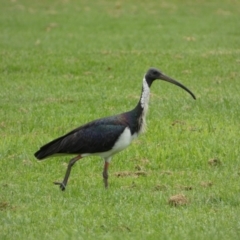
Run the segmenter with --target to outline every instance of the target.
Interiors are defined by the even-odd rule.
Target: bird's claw
[[[64,191],[66,187],[66,185],[62,182],[54,182],[55,185],[61,185],[59,186],[62,191]]]

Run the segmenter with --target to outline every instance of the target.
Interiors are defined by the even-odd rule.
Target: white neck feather
[[[140,102],[141,102],[141,106],[144,110],[146,106],[147,108],[148,106],[149,99],[150,93],[150,89],[147,82],[145,78],[143,80],[143,90]]]
[[[140,119],[139,119],[141,123],[140,132],[140,133],[146,131],[146,116],[148,109],[148,105],[150,94],[150,89],[147,82],[145,78],[143,80],[143,88],[142,95],[140,100],[141,106],[143,109],[142,115],[141,115]]]

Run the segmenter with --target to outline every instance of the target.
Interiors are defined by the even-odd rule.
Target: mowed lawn
[[[0,239],[175,239],[238,239],[240,235],[240,51],[240,30],[239,26],[240,2],[227,0],[199,1],[181,0],[161,1],[119,1],[27,0],[11,0],[0,3],[0,159]],[[73,168],[66,191],[62,192],[52,183],[63,179],[70,156],[56,157],[39,162],[32,155],[44,144],[91,120],[131,110],[139,100],[143,76],[149,67],[157,67],[189,88],[197,97],[196,101],[186,92],[174,85],[160,81],[155,81],[151,88],[151,96],[147,121],[148,129],[126,150],[114,156],[109,169],[109,189],[105,191],[102,180],[103,161],[97,157],[88,157],[78,162]]]

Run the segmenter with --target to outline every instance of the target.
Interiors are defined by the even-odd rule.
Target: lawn
[[[240,121],[240,71],[240,30],[239,26],[240,2],[231,0],[195,1],[186,0],[156,1],[115,1],[33,0],[5,0],[0,3],[0,134],[0,239],[183,239],[225,239],[238,239],[240,235]],[[91,120],[131,110],[138,102],[141,91],[142,78],[149,67],[156,67],[185,85],[196,95],[196,102],[188,93],[173,85],[159,80],[151,86],[151,96],[147,121],[148,129],[129,148],[114,156],[109,169],[109,189],[105,191],[102,180],[103,161],[97,157],[87,157],[78,162],[73,168],[66,191],[62,192],[52,183],[63,179],[70,156],[52,158],[39,162],[32,156],[43,144]]]

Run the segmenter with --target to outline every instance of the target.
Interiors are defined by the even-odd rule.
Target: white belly
[[[131,132],[129,128],[127,127],[120,136],[115,144],[112,149],[113,152],[116,153],[123,150],[124,149],[129,146],[133,139],[134,139],[138,136],[134,135],[131,135]]]

